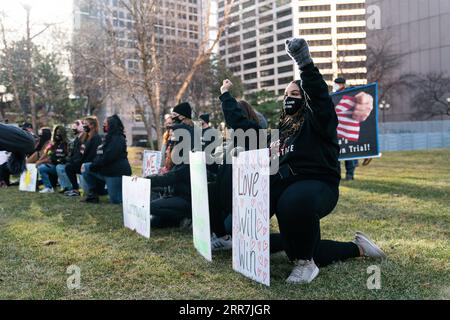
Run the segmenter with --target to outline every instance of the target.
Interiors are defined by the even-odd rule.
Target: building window
[[[293,72],[293,65],[290,65],[286,66],[280,67],[279,66],[278,71],[279,74],[289,72]]]
[[[347,33],[357,33],[366,32],[366,27],[364,26],[359,26],[355,27],[341,27],[337,28],[337,32],[338,34]]]
[[[273,25],[267,25],[267,26],[260,28],[260,34],[262,34],[269,33],[273,31]]]
[[[271,14],[260,18],[259,19],[259,23],[262,24],[264,23],[273,21],[273,15]]]
[[[312,12],[325,11],[329,11],[331,10],[331,6],[329,5],[317,5],[313,6],[300,6],[299,9],[300,12]]]
[[[254,30],[243,34],[243,39],[245,40],[251,38],[256,37],[256,31]]]
[[[267,47],[269,48],[264,48],[260,50],[260,55],[272,54],[274,52],[274,48],[272,47]]]
[[[247,53],[243,55],[245,61],[246,60],[251,59],[256,57],[256,52],[251,52]]]
[[[252,42],[244,43],[243,45],[243,49],[245,50],[256,47],[256,41],[250,41]]]
[[[260,76],[263,77],[274,75],[274,69],[267,69],[269,70],[264,70],[260,72]]]
[[[276,17],[277,15],[277,19],[290,15],[291,15],[292,11],[291,12],[291,8],[277,12]]]
[[[278,56],[277,59],[278,63],[284,62],[286,61],[290,61],[291,59],[287,54],[286,55]]]
[[[281,33],[277,34],[277,40],[281,40],[286,39],[292,37],[292,31],[291,30]]]
[[[331,46],[332,44],[332,40],[330,39],[326,39],[328,40],[309,40],[308,43],[311,47],[318,46]]]
[[[303,35],[310,35],[327,34],[331,34],[331,28],[315,28],[313,29],[306,29],[300,30],[300,34]]]
[[[337,4],[337,10],[344,10],[361,9],[365,9],[365,3],[349,3],[347,4]]]
[[[257,65],[256,62],[252,62],[250,63],[244,64],[244,70],[246,70],[256,68]]]
[[[260,45],[263,45],[267,44],[272,43],[274,39],[273,36],[271,36],[258,40],[260,41]]]
[[[321,23],[330,23],[331,21],[331,17],[329,16],[325,16],[323,17],[303,17],[299,19],[300,24]]]
[[[290,19],[288,20],[287,20],[280,22],[277,23],[277,29],[280,29],[285,28],[291,26],[292,26],[292,20]]]
[[[256,20],[252,20],[252,21],[247,22],[243,24],[243,29],[248,29],[254,27],[255,27],[256,24]]]
[[[257,73],[255,72],[253,73],[244,74],[244,80],[249,80],[256,79],[257,77]]]
[[[269,80],[265,81],[262,81],[261,83],[261,87],[270,87],[275,85],[275,81],[273,80]]]
[[[290,77],[286,77],[280,78],[278,80],[278,84],[280,85],[287,84],[293,81],[293,77],[291,75]],[[282,90],[280,94],[284,94],[284,89],[283,91]]]
[[[257,89],[257,83],[251,83],[249,84],[245,84],[244,86],[246,90],[250,90]]]
[[[260,61],[260,66],[264,66],[274,64],[274,58],[267,58],[269,59],[264,59]]]

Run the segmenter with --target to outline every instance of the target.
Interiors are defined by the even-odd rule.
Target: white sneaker
[[[233,246],[232,237],[229,235],[222,237],[216,237],[214,233],[213,236],[211,238],[211,245],[212,251],[218,251],[231,250]]]
[[[355,240],[353,242],[361,248],[363,252],[364,256],[372,258],[381,259],[383,260],[387,258],[384,252],[366,235],[361,232],[356,232],[355,236]]]
[[[49,193],[54,193],[54,189],[52,188],[44,188],[44,189],[39,192],[40,193],[44,193],[42,194]]]
[[[290,275],[286,280],[287,283],[296,284],[308,284],[312,282],[316,278],[319,273],[319,269],[313,260],[297,260],[293,269]]]

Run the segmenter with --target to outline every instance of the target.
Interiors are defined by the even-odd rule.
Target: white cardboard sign
[[[251,279],[260,283],[270,286],[270,198],[270,190],[269,149],[261,149],[252,151],[242,152],[233,160],[233,269]]]
[[[208,261],[212,261],[211,244],[210,222],[209,211],[208,190],[206,166],[206,159],[205,152],[190,152],[189,156],[190,164],[191,197],[192,201],[192,215],[193,237],[194,246],[201,255]]]
[[[149,179],[137,178],[133,179],[132,177],[122,176],[123,211],[124,227],[134,230],[139,234],[147,238],[150,238],[150,213],[151,191],[151,182]]]
[[[32,192],[36,192],[37,182],[38,171],[35,164],[27,164],[26,167],[26,171],[21,174],[20,179],[19,190],[21,191]]]

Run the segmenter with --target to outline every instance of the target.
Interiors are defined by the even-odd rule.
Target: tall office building
[[[368,30],[367,46],[379,47],[380,39],[389,38],[389,46],[392,53],[401,55],[401,60],[397,67],[389,72],[395,77],[408,74],[420,74],[424,75],[434,72],[450,75],[450,0],[367,0],[367,5],[377,6],[381,14],[381,29]],[[412,106],[412,100],[415,93],[410,90],[405,90],[400,93],[394,92],[390,94],[386,98],[385,104],[389,104],[392,108],[381,110],[386,121],[406,121],[415,119],[414,115],[415,111]],[[447,115],[437,116],[437,119],[448,119]],[[450,98],[450,91],[447,96],[441,99]]]
[[[74,0],[74,43],[87,34],[94,35],[93,47],[102,48],[99,52],[106,64],[111,62],[112,48],[109,48],[107,43],[97,43],[102,41],[102,33],[107,29],[114,32],[118,46],[124,54],[122,64],[131,72],[139,67],[138,50],[136,46],[136,36],[133,28],[134,20],[119,0]],[[189,48],[193,56],[197,53],[200,43],[204,37],[202,26],[205,22],[206,0],[159,0],[156,5],[166,13],[159,16],[154,26],[157,36],[156,40],[159,48],[176,44],[183,46],[183,50]],[[114,94],[110,94],[104,102],[101,114],[97,114],[101,118],[114,113],[119,113],[125,125],[128,142],[136,144],[139,140],[146,140],[146,133],[143,123],[139,117],[134,114],[135,105],[126,92],[119,89],[113,89]],[[76,68],[83,62],[75,59],[73,68]],[[103,86],[109,86],[106,78],[102,83]],[[106,91],[111,88],[99,88],[100,91]],[[91,75],[86,74],[78,82]],[[75,79],[74,85],[77,90],[77,79]],[[94,39],[97,34],[99,39]]]
[[[264,89],[277,94],[283,94],[286,85],[295,78],[299,78],[299,72],[285,52],[285,40],[294,37],[302,37],[308,40],[313,58],[330,87],[335,77],[342,76],[347,78],[349,86],[359,85],[367,83],[365,63],[366,59],[366,39],[365,0],[235,0],[229,19],[229,25],[223,38],[220,42],[219,54],[226,64],[236,75],[240,76],[245,86],[246,92],[250,92]],[[225,4],[224,0],[220,0],[218,5],[219,19],[223,19]]]

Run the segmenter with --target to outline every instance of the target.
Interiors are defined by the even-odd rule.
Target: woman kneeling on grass
[[[122,203],[122,176],[131,176],[131,168],[127,156],[127,151],[126,138],[124,132],[124,127],[120,119],[117,115],[113,115],[105,120],[103,128],[105,135],[103,143],[97,149],[97,153],[92,163],[83,163],[81,170],[83,178],[87,186],[88,192],[86,198],[82,201],[90,203],[99,203],[99,196],[97,192],[97,186],[100,181],[106,183],[109,197],[111,203],[116,204]]]
[[[364,234],[357,232],[353,242],[341,242],[322,240],[320,234],[320,220],[332,212],[337,203],[339,195],[340,169],[338,160],[339,148],[336,132],[338,121],[334,106],[328,92],[328,87],[318,69],[314,66],[307,43],[304,39],[294,39],[286,42],[286,51],[297,64],[301,72],[301,80],[294,81],[285,89],[284,107],[280,117],[279,132],[280,140],[271,145],[271,159],[279,158],[279,172],[271,177],[271,215],[276,214],[281,233],[271,235],[271,252],[284,251],[295,266],[286,281],[290,283],[310,283],[319,274],[319,268],[335,262],[362,256],[377,258],[385,258],[384,253]],[[226,79],[221,89],[222,94],[220,98],[227,123],[232,129],[246,128],[248,121],[237,102],[228,92],[233,83]]]

